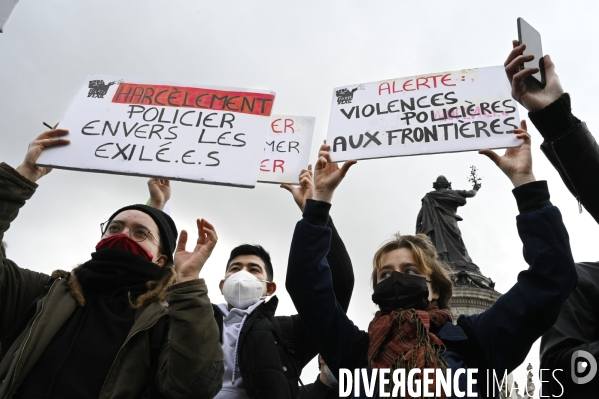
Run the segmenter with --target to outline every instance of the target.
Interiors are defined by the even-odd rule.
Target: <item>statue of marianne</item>
[[[475,182],[472,190],[453,190],[449,181],[443,176],[439,176],[433,186],[435,190],[426,194],[422,200],[422,206],[417,218],[416,227],[416,232],[429,236],[433,242],[441,259],[458,269],[479,271],[478,267],[472,262],[464,243],[457,222],[463,220],[457,213],[457,207],[466,205],[466,198],[474,197],[477,193],[481,186],[478,182]]]

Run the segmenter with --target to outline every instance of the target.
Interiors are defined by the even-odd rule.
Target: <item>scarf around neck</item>
[[[86,305],[77,308],[52,339],[19,388],[19,398],[70,398],[91,399],[98,398],[105,380],[118,353],[135,322],[136,310],[130,306],[130,297],[142,294],[147,291],[146,282],[160,279],[163,269],[140,255],[122,249],[108,248],[99,250],[90,256],[93,258],[74,271],[86,297]]]
[[[378,311],[369,326],[368,331],[370,342],[368,353],[368,363],[371,369],[380,368],[387,368],[392,372],[396,369],[405,369],[407,375],[411,369],[416,368],[422,369],[427,368],[446,370],[447,364],[442,356],[445,351],[445,344],[434,334],[448,321],[453,321],[451,311],[447,309],[439,309],[436,301],[433,301],[426,310],[404,309],[395,310],[389,313]],[[429,391],[435,392],[435,384],[434,379]],[[392,387],[388,386],[386,390],[390,391]]]
[[[85,292],[128,291],[139,294],[147,291],[146,282],[160,279],[162,272],[162,268],[141,256],[125,250],[114,248],[108,248],[106,249],[101,249],[91,254],[92,259],[84,263],[81,268],[77,272],[77,278]]]

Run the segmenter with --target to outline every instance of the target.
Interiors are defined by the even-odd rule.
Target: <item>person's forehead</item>
[[[159,233],[158,227],[154,220],[147,214],[138,210],[126,210],[121,212],[114,217],[113,220],[118,220],[124,222],[128,224],[140,224],[145,226],[151,230],[155,234]]]
[[[236,263],[241,263],[242,265],[253,264],[257,264],[261,266],[262,268],[266,267],[264,262],[261,258],[256,255],[240,255],[232,259],[229,263],[229,265]]]
[[[386,253],[382,257],[380,266],[391,265],[396,265],[404,263],[411,263],[416,264],[412,251],[408,248],[399,248]]]

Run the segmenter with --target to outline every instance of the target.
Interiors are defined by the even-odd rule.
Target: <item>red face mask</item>
[[[120,234],[105,238],[98,242],[96,246],[96,250],[111,248],[116,248],[125,250],[134,253],[143,257],[151,261],[153,260],[153,255],[151,254],[137,242],[132,239],[126,234]]]

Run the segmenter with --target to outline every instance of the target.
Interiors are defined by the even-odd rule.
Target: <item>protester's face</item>
[[[158,227],[152,218],[146,213],[136,210],[125,210],[115,216],[112,220],[120,222],[124,227],[123,231],[119,234],[125,234],[135,239],[131,234],[130,229],[136,226],[142,227],[149,231],[156,239],[156,240],[151,236],[144,240],[137,243],[141,246],[153,256],[153,262],[161,266],[163,266],[167,258],[166,255],[161,254],[159,245],[156,241],[160,242],[161,238],[159,232]],[[102,238],[109,237],[116,234],[110,232],[108,229]]]
[[[230,261],[228,265],[225,277],[220,284],[221,294],[225,279],[236,273],[243,270],[252,274],[260,281],[267,281],[268,278],[264,261],[259,257],[255,255],[240,255]],[[271,295],[276,291],[276,286],[274,282],[265,283],[265,291],[266,295]]]
[[[438,293],[434,291],[430,281],[432,277],[430,273],[425,272],[422,268],[418,266],[413,256],[412,250],[405,248],[400,248],[387,253],[381,258],[381,267],[377,273],[377,283],[391,276],[392,271],[396,271],[404,274],[425,277],[427,280],[427,284],[429,292],[429,302],[439,297]]]

